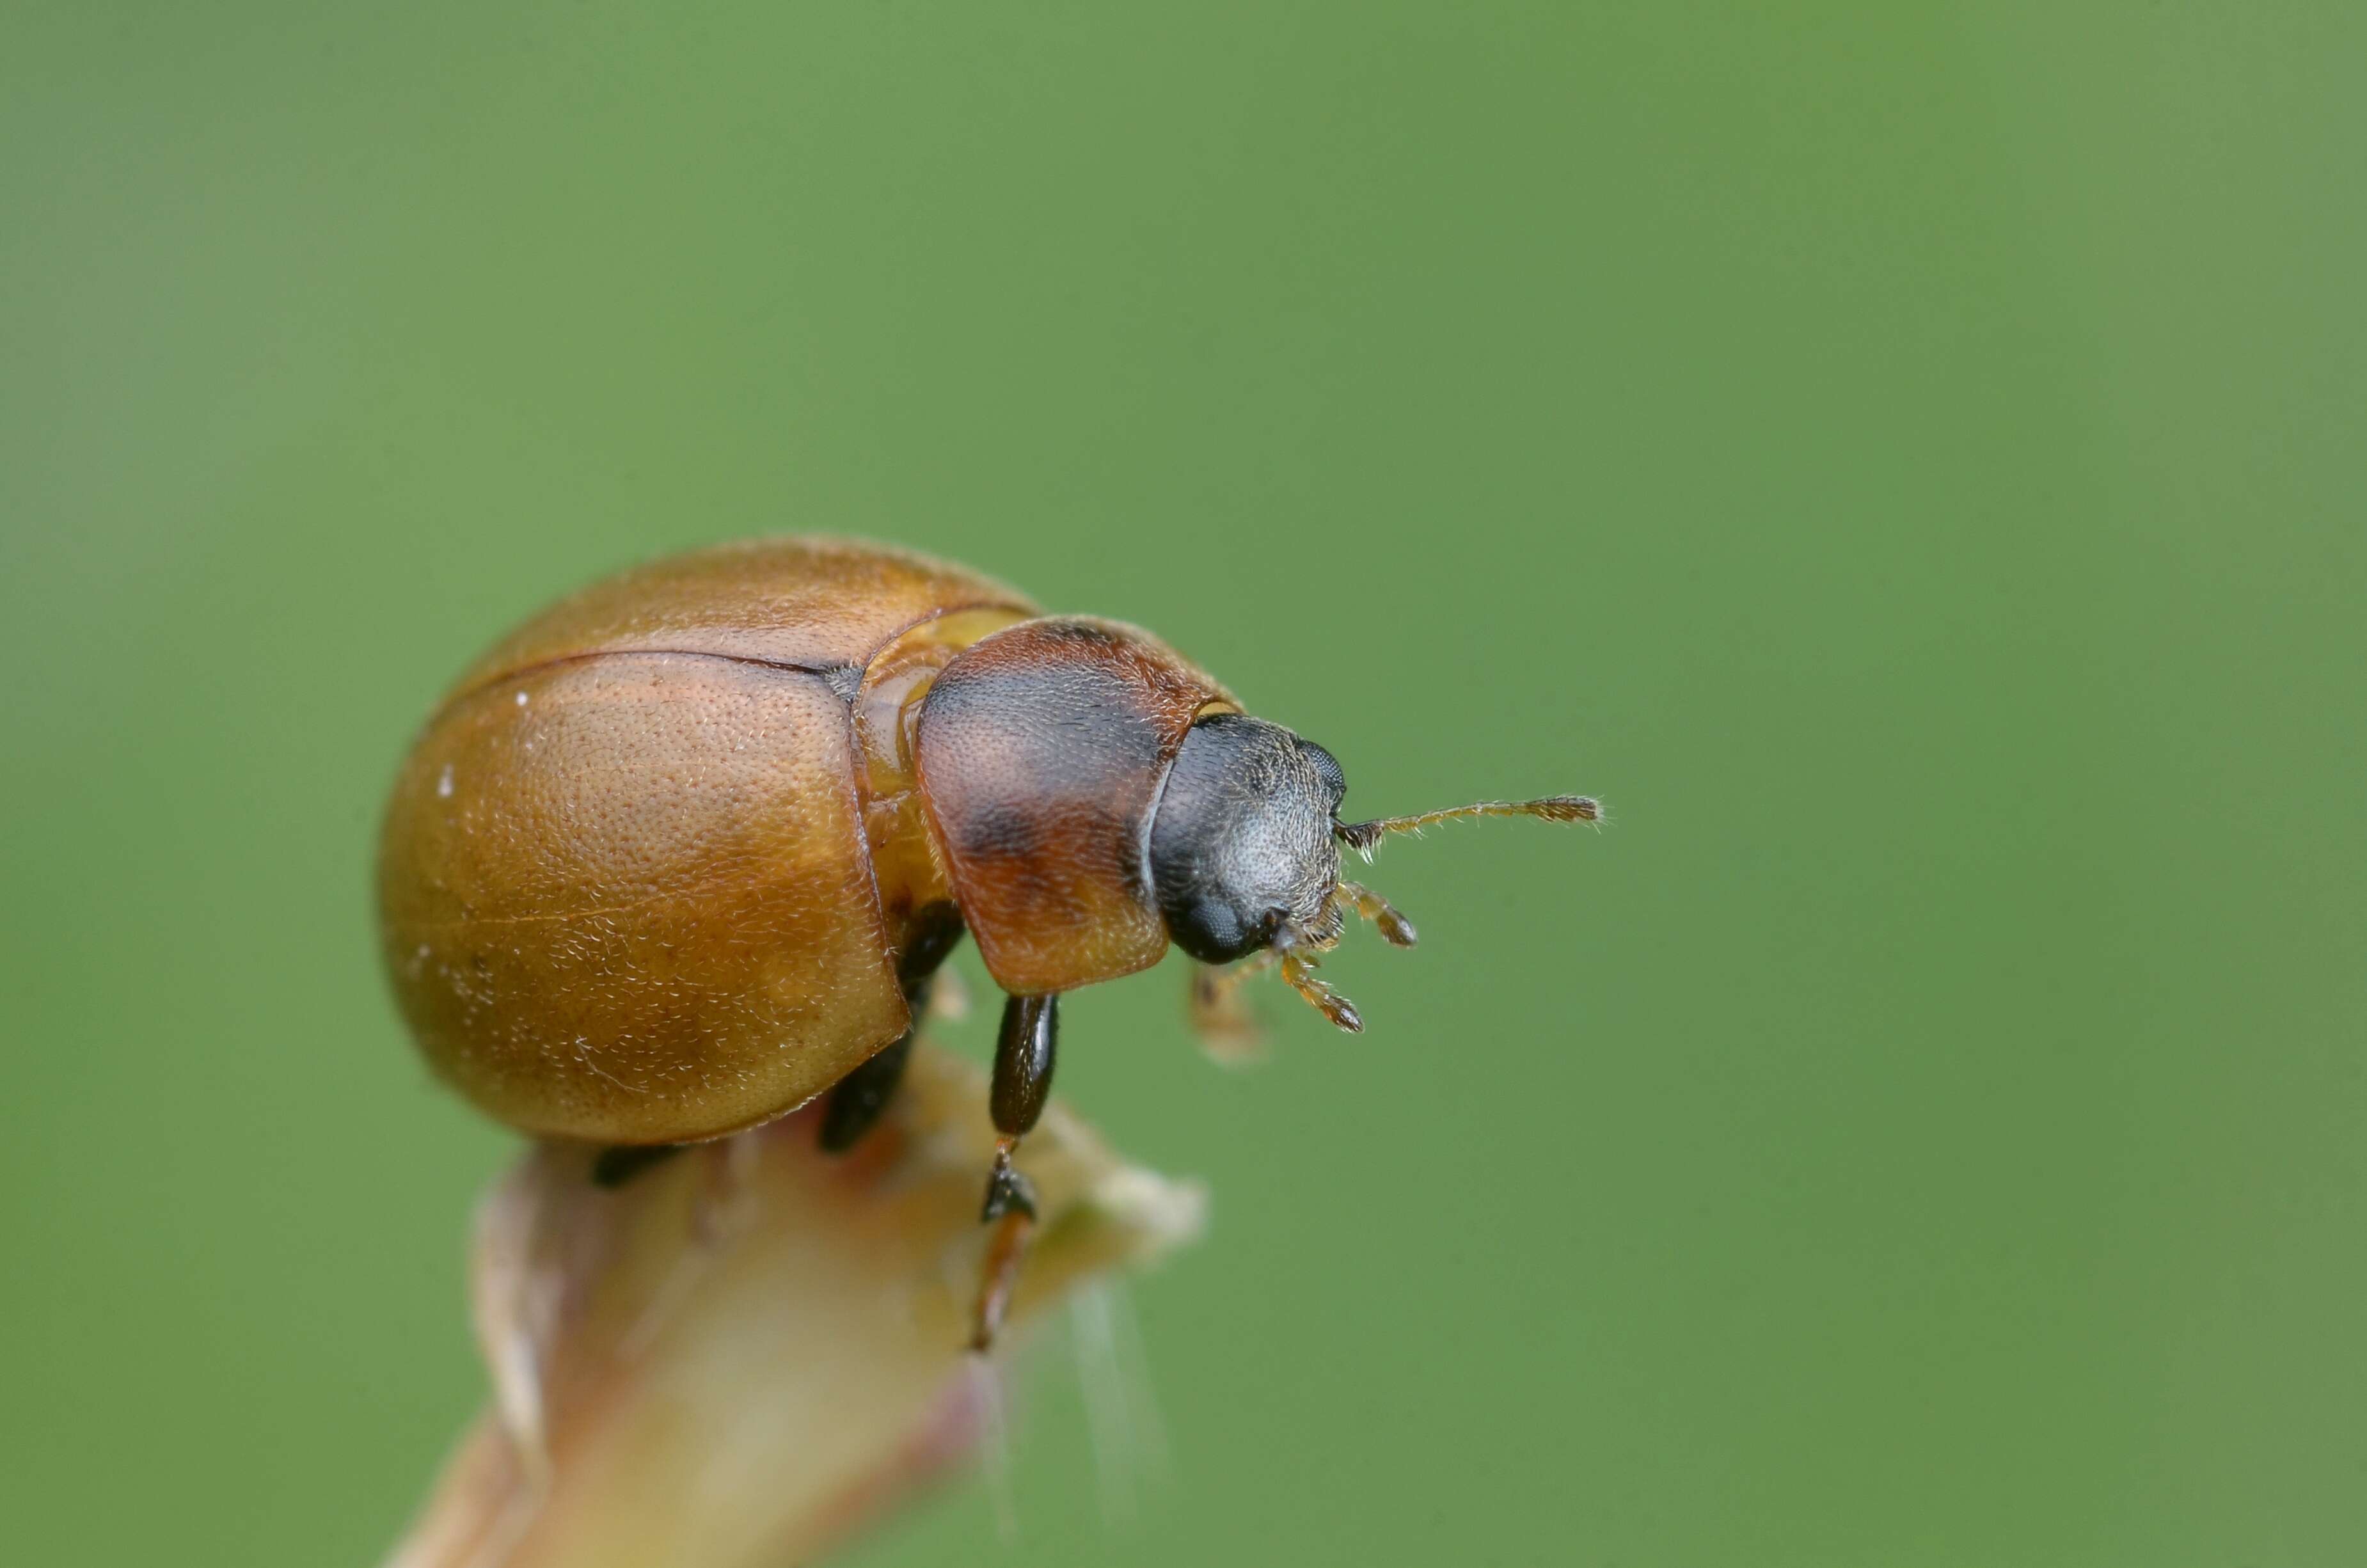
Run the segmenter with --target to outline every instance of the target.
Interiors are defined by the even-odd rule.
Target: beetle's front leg
[[[1206,1053],[1212,1059],[1229,1067],[1256,1062],[1263,1056],[1263,1030],[1256,1014],[1240,994],[1245,982],[1272,969],[1279,959],[1270,951],[1262,951],[1229,968],[1195,962],[1192,965],[1187,1009],[1190,1025]]]
[[[1009,996],[1002,1018],[991,1087],[990,1110],[1000,1137],[982,1206],[981,1221],[991,1226],[974,1321],[971,1349],[989,1350],[1004,1317],[1036,1219],[1032,1185],[1011,1163],[1021,1138],[1034,1127],[1046,1104],[1055,1065],[1058,1028],[1058,995]]]

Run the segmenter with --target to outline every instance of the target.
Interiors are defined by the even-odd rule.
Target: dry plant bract
[[[871,1516],[972,1449],[991,1419],[1003,1360],[967,1353],[970,1294],[988,1234],[978,1223],[978,1172],[995,1146],[978,1070],[923,1044],[884,1122],[851,1156],[819,1153],[812,1108],[663,1163],[609,1190],[593,1184],[589,1145],[538,1143],[488,1191],[479,1213],[471,1273],[477,1330],[495,1385],[493,1405],[464,1437],[386,1568],[764,1568],[812,1561]],[[1024,1151],[1044,1220],[1010,1318],[1019,1330],[1095,1276],[1156,1257],[1197,1233],[1205,1204],[1200,1188],[1125,1164],[1087,1127],[1056,1104]]]

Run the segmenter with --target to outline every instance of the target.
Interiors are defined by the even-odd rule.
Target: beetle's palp
[[[1331,1024],[1348,1032],[1362,1032],[1362,1018],[1351,1001],[1314,975],[1319,963],[1314,954],[1322,945],[1286,930],[1274,946],[1279,956],[1279,971],[1282,979],[1304,1000],[1318,1009]]]
[[[1386,834],[1416,832],[1432,824],[1456,818],[1489,816],[1534,816],[1549,822],[1594,824],[1601,820],[1601,803],[1591,796],[1564,795],[1523,801],[1483,801],[1410,815],[1334,825],[1336,838],[1368,859]]]
[[[1337,896],[1347,903],[1361,917],[1372,923],[1385,940],[1401,949],[1416,946],[1418,935],[1411,922],[1379,894],[1361,884],[1342,879],[1337,885]]]

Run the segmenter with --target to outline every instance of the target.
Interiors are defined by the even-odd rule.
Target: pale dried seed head
[[[388,1568],[748,1568],[810,1560],[911,1487],[966,1454],[980,1434],[992,1381],[963,1346],[983,1238],[976,1196],[995,1143],[980,1073],[923,1043],[884,1121],[851,1155],[818,1153],[810,1110],[655,1166],[612,1190],[589,1181],[590,1149],[549,1143],[528,1152],[486,1197],[473,1270],[479,1334],[496,1379],[497,1402],[465,1437]],[[1205,1204],[1201,1189],[1122,1163],[1088,1128],[1054,1104],[1021,1153],[1044,1217],[1010,1318],[1016,1338],[1045,1309],[1097,1275],[1157,1256],[1197,1233]]]

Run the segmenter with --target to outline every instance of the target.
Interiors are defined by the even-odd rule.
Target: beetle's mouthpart
[[[1564,795],[1523,801],[1483,801],[1410,815],[1334,825],[1334,837],[1368,859],[1384,835],[1398,833],[1417,833],[1432,824],[1457,818],[1494,816],[1530,816],[1555,823],[1600,823],[1602,812],[1599,801],[1590,796]]]
[[[1279,973],[1285,983],[1336,1027],[1352,1033],[1362,1032],[1362,1017],[1351,1001],[1316,976],[1319,961],[1314,954],[1336,943],[1336,934],[1331,941],[1319,941],[1295,928],[1285,928],[1272,949],[1278,956]]]
[[[1410,949],[1418,943],[1418,934],[1412,923],[1378,893],[1360,884],[1343,879],[1338,883],[1336,898],[1346,903],[1361,917],[1373,924],[1381,937],[1392,946],[1401,949]]]

